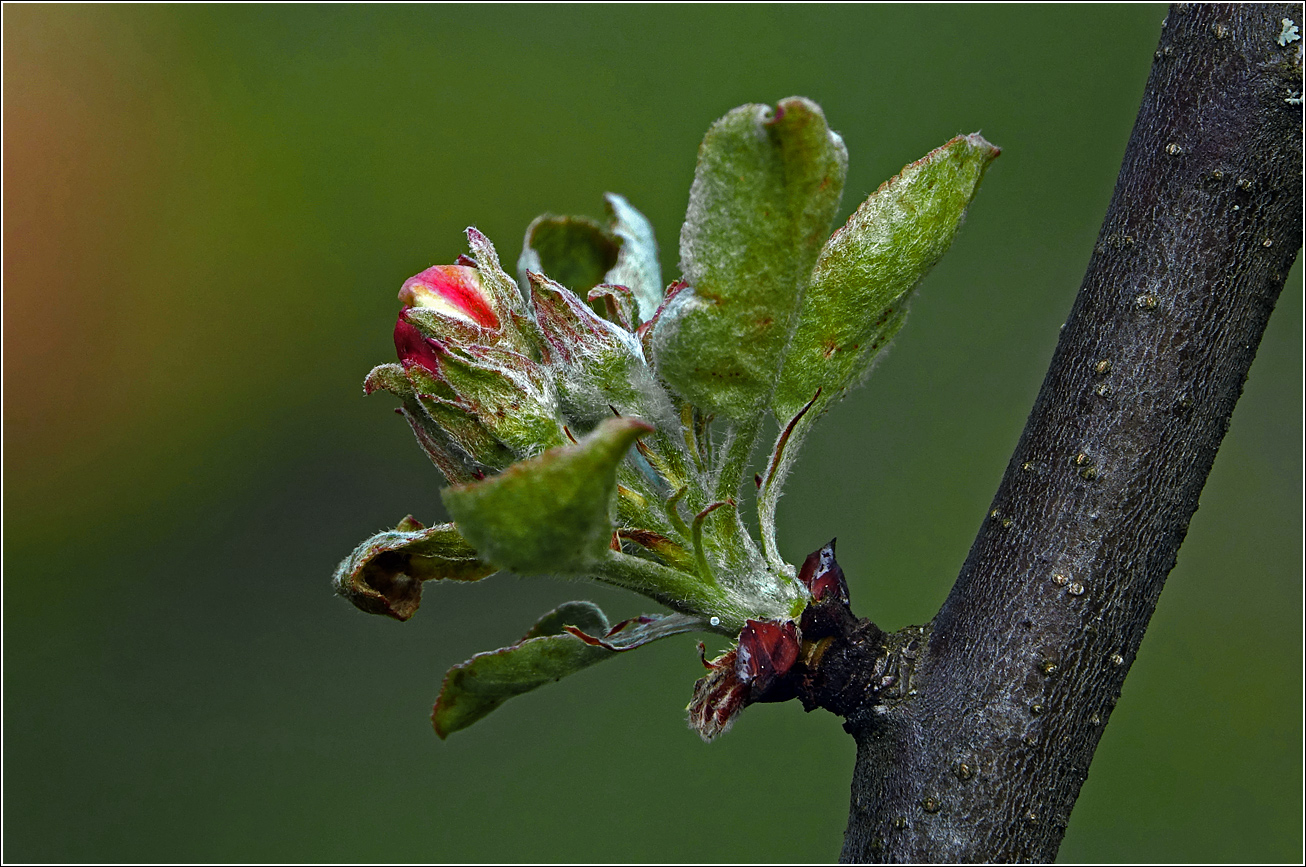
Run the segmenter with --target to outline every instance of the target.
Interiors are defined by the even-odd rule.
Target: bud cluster
[[[606,617],[589,603],[569,603],[543,617],[519,642],[451,669],[434,712],[440,736],[474,722],[509,697],[658,638],[687,631],[713,631],[739,640],[697,685],[690,722],[707,740],[724,730],[746,704],[782,697],[804,654],[800,616],[815,603],[848,604],[848,587],[828,545],[797,570],[781,558],[775,545],[775,509],[785,477],[806,434],[825,411],[864,376],[876,354],[902,325],[907,297],[950,243],[995,149],[978,134],[955,139],[905,169],[866,201],[843,228],[831,235],[847,169],[847,150],[816,104],[796,96],[774,106],[744,105],[714,123],[703,143],[680,242],[682,279],[665,286],[650,222],[621,196],[607,195],[608,221],[543,215],[528,227],[515,279],[504,270],[490,240],[468,228],[469,253],[405,280],[393,338],[398,361],[373,368],[363,389],[393,393],[420,446],[450,484],[441,495],[454,522],[427,528],[410,518],[366,541],[336,569],[336,590],[365,610],[406,620],[419,606],[422,582],[435,579],[476,580],[496,571],[586,577],[636,591],[672,609],[608,626]],[[760,545],[740,516],[741,489],[755,444],[772,418],[777,432],[768,465],[756,478]]]

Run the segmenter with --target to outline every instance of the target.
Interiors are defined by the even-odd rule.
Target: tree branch
[[[1169,13],[1121,172],[1082,286],[1019,444],[953,590],[931,625],[885,637],[871,626],[837,642],[844,672],[823,702],[844,715],[858,746],[844,861],[1052,860],[1087,770],[1191,519],[1276,299],[1300,246],[1302,227],[1301,41],[1279,44],[1284,17],[1303,25],[1300,5],[1178,6]],[[910,677],[910,686],[880,687],[868,674],[887,660]]]

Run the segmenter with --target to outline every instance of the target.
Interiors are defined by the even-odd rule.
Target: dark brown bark
[[[1187,528],[1287,272],[1302,244],[1301,41],[1278,44],[1284,17],[1306,27],[1298,5],[1174,6],[1166,20],[1140,111],[1094,254],[1022,437],[950,596],[930,626],[889,636],[849,617],[821,660],[827,673],[807,682],[804,700],[841,712],[858,746],[843,861],[1051,860],[1057,853],[1070,813]]]

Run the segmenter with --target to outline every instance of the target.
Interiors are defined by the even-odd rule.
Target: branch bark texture
[[[1191,519],[1273,307],[1302,242],[1301,40],[1280,44],[1285,17],[1305,27],[1299,5],[1189,6],[1171,8],[1115,190],[1084,280],[1030,418],[953,590],[910,659],[909,686],[843,711],[858,748],[843,861],[1040,861],[1055,858],[1073,805]]]

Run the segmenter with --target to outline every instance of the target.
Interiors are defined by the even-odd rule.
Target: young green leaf
[[[591,602],[579,601],[565,603],[542,617],[515,645],[480,654],[449,669],[432,712],[432,724],[441,739],[481,719],[510,698],[538,688],[591,665],[654,640],[703,628],[703,620],[681,614],[639,616],[610,627],[607,617]]]
[[[596,565],[609,549],[613,530],[612,514],[617,468],[634,442],[653,428],[637,418],[609,418],[576,445],[555,448],[533,458],[511,465],[500,474],[478,482],[447,488],[442,492],[444,502],[460,529],[484,559],[502,568],[524,573],[581,573]]]
[[[821,398],[808,414],[808,424],[862,378],[875,356],[902,326],[907,298],[951,244],[988,165],[1001,152],[977,133],[956,138],[911,164],[871,195],[822,249],[802,302],[799,320],[772,403],[775,414],[783,425],[796,415],[821,389]]]
[[[544,215],[533,221],[527,229],[518,266],[520,284],[524,293],[530,293],[526,272],[543,273],[583,298],[591,288],[601,284],[618,284],[630,289],[637,304],[640,320],[650,320],[662,301],[663,288],[656,244],[651,223],[623,197],[609,192],[605,196],[609,221],[606,227],[587,217]]]
[[[605,275],[616,265],[621,244],[618,238],[592,219],[584,217],[546,215],[535,218],[527,229],[521,256],[518,262],[519,282],[524,292],[529,290],[524,278],[527,272],[543,273],[582,296],[591,288],[605,281]]]
[[[651,222],[623,197],[613,193],[605,193],[610,229],[622,242],[616,265],[605,276],[605,282],[625,286],[631,289],[638,305],[639,318],[643,321],[650,321],[663,299],[663,286],[656,242]]]
[[[420,604],[422,582],[439,579],[476,581],[498,570],[479,559],[475,549],[465,541],[454,524],[443,524],[425,528],[409,515],[394,530],[378,533],[363,543],[337,567],[333,581],[337,593],[367,613],[388,615],[402,621],[411,617]]]
[[[613,651],[601,646],[592,645],[565,631],[566,626],[573,626],[590,635],[605,635],[610,628],[606,617],[598,607],[588,602],[569,602],[546,614],[515,645],[479,654],[448,670],[432,713],[432,721],[436,734],[442,738],[483,718],[510,698],[525,693],[615,655]]]
[[[807,278],[838,208],[847,167],[847,154],[841,138],[830,130],[818,105],[795,96],[775,106],[744,105],[714,123],[702,143],[681,240],[681,265],[687,287],[668,300],[652,330],[651,342],[659,373],[685,397],[702,409],[739,423],[754,419],[771,395]]]
[[[563,412],[570,421],[586,429],[617,413],[642,417],[667,430],[676,430],[677,419],[670,400],[645,362],[641,345],[635,335],[617,324],[599,316],[573,293],[544,275],[529,272],[530,299],[543,336],[543,359],[553,375]]]

